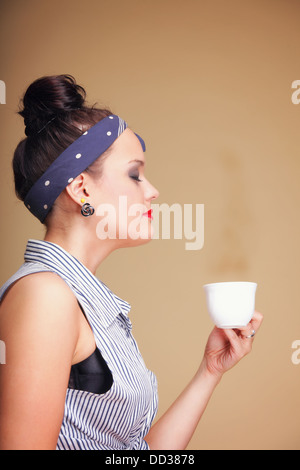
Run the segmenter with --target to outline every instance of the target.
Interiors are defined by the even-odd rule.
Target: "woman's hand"
[[[209,337],[206,347],[202,366],[205,366],[208,372],[220,378],[223,374],[234,366],[245,356],[251,351],[254,338],[253,331],[257,333],[261,325],[263,318],[262,314],[256,311],[255,312],[252,319],[246,327],[238,329],[220,329],[215,327]]]

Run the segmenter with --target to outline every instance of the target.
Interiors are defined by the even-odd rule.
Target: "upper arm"
[[[55,449],[64,411],[65,396],[69,377],[71,364],[78,336],[77,312],[78,306],[75,296],[64,281],[53,273],[37,273],[22,278],[9,290],[0,307],[0,339],[5,342],[6,352],[6,365],[0,365],[0,449]]]

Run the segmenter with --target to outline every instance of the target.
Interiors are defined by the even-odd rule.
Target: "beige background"
[[[292,363],[292,341],[300,339],[300,311],[299,288],[300,258],[299,180],[300,172],[300,107],[291,103],[292,81],[300,79],[299,60],[300,29],[299,24],[300,4],[299,0],[184,0],[130,0],[124,1],[78,0],[2,0],[0,7],[0,77],[7,85],[7,104],[0,107],[1,169],[0,179],[1,201],[1,284],[20,266],[27,238],[43,238],[43,228],[14,196],[11,162],[13,150],[24,134],[23,120],[16,115],[19,100],[29,83],[44,74],[70,73],[87,89],[89,102],[108,105],[146,139],[147,147],[147,176],[160,190],[159,203],[205,203],[205,244],[201,251],[185,251],[184,240],[154,240],[146,246],[114,253],[99,269],[98,276],[119,295],[131,303],[135,336],[149,368],[156,372],[159,382],[160,404],[158,417],[177,396],[198,367],[212,324],[207,315],[202,284],[225,280],[249,280],[258,282],[257,307],[265,316],[263,327],[256,339],[253,353],[226,376],[218,388],[190,444],[189,449],[300,449],[300,366]]]

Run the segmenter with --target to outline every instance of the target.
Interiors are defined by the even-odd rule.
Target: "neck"
[[[44,239],[45,240],[57,244],[77,259],[95,275],[97,269],[105,258],[113,251],[117,248],[116,247],[113,240],[99,240],[96,235],[96,231],[91,229],[91,224],[87,223],[86,226],[75,227],[48,227]]]

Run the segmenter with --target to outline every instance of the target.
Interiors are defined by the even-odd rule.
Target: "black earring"
[[[93,215],[95,211],[94,207],[89,204],[90,203],[84,203],[81,209],[81,214],[85,217],[87,217]]]

